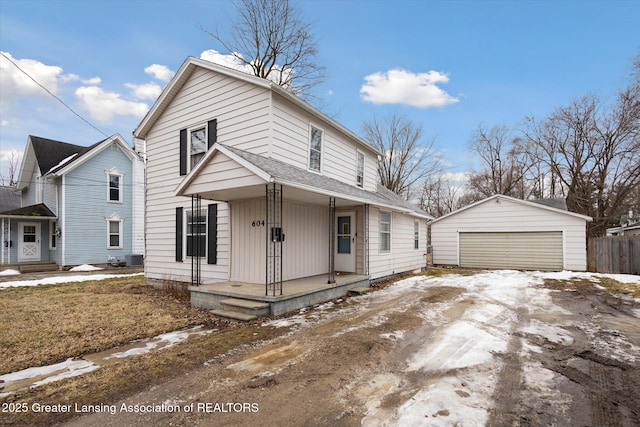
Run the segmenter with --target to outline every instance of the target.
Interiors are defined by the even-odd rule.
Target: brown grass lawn
[[[30,367],[46,365],[63,361],[69,358],[108,349],[131,341],[190,326],[210,322],[211,316],[205,311],[190,307],[187,301],[181,301],[164,292],[145,285],[144,276],[131,277],[55,285],[5,289],[0,291],[1,320],[0,325],[0,375]]]
[[[243,324],[214,319],[207,311],[191,307],[187,299],[176,297],[176,293],[155,289],[146,285],[141,276],[88,282],[0,290],[0,374],[60,362],[68,358],[104,350],[138,339],[155,336],[162,333],[200,324],[215,328],[217,332],[201,336],[193,336],[179,345],[139,356],[122,359],[81,376],[51,383],[34,389],[21,391],[4,398],[0,398],[0,402],[54,404],[74,402],[85,404],[114,403],[121,399],[195,369],[236,347],[270,339],[279,334],[286,333],[287,328],[260,327],[261,322]],[[0,413],[0,425],[51,425],[72,417],[69,413],[29,413]]]

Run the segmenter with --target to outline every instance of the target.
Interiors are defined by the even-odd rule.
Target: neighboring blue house
[[[15,190],[21,197],[20,207],[0,207],[0,229],[3,244],[0,253],[0,264],[51,261],[60,266],[87,264],[102,264],[117,260],[125,261],[127,255],[144,254],[143,193],[144,171],[142,161],[121,136],[116,134],[89,147],[85,147],[34,136],[29,136],[23,158],[17,185]],[[12,200],[7,196],[1,200]]]

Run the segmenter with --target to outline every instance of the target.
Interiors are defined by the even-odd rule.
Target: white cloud
[[[222,54],[215,50],[211,49],[201,53],[200,58],[229,68],[249,74],[254,75],[254,73],[250,65],[246,64],[235,55],[242,57],[242,55],[238,53],[232,54]],[[282,80],[286,81],[294,71],[294,70],[290,68],[282,70],[280,70],[277,64],[273,68],[281,73],[273,72],[268,76],[268,79],[278,84],[279,80],[280,74],[283,76]]]
[[[168,82],[172,78],[175,73],[174,71],[170,70],[167,66],[158,64],[152,64],[144,69],[145,73],[149,74],[156,79],[164,82]]]
[[[201,53],[200,58],[204,60],[228,67],[233,69],[247,73],[252,74],[251,66],[247,65],[237,57],[231,54],[222,54],[215,50],[211,49],[212,50],[207,50]]]
[[[376,104],[403,104],[421,108],[425,108],[443,106],[458,102],[457,98],[453,97],[436,85],[440,83],[446,83],[450,80],[446,74],[431,70],[426,73],[414,73],[401,69],[393,69],[386,72],[379,72],[365,76],[365,82],[360,91],[362,98],[366,101]]]
[[[162,87],[154,82],[139,85],[128,83],[124,85],[132,90],[132,95],[139,99],[150,99],[154,100],[160,95],[162,91]]]
[[[450,182],[466,183],[468,180],[468,172],[448,172],[441,175],[444,180]]]
[[[97,85],[101,83],[102,79],[99,77],[95,77],[88,79],[83,79],[79,76],[76,74],[70,73],[72,74],[66,74],[62,76],[61,77],[61,81],[67,83],[65,82],[79,81],[84,84],[91,85]]]
[[[51,92],[55,94],[58,92],[58,80],[61,76],[63,69],[57,66],[50,66],[32,59],[19,59],[13,58],[11,54],[3,51],[0,57],[0,87],[2,87],[2,99],[9,101],[21,96],[46,95],[46,92],[16,66],[17,65],[34,79]],[[11,62],[12,60],[16,65]]]
[[[113,92],[106,92],[102,89],[96,86],[84,86],[76,89],[75,94],[83,108],[89,111],[92,117],[99,121],[106,122],[111,121],[114,115],[126,116],[129,115],[137,118],[141,118],[145,115],[149,108],[145,103],[140,102],[128,101],[121,98],[120,94]]]

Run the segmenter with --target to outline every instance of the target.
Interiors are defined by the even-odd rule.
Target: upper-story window
[[[323,130],[310,125],[309,159],[309,170],[314,171],[320,173],[321,171],[322,150],[323,140]]]
[[[365,158],[364,153],[360,151],[357,151],[356,160],[356,180],[357,186],[362,188],[364,185],[364,176]]]
[[[207,150],[207,130],[205,126],[199,128],[191,130],[190,131],[189,158],[190,169],[193,169],[197,164],[204,156]]]
[[[122,203],[122,179],[123,175],[116,170],[112,170],[107,173],[107,180],[108,184],[107,193],[107,200],[110,202],[115,202]]]
[[[207,151],[217,142],[217,119],[212,119],[205,123],[190,128],[181,129],[179,133],[180,147],[180,163],[179,168],[181,176],[187,175],[190,171],[194,169],[205,156]]]

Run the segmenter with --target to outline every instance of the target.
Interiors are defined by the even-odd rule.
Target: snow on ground
[[[41,279],[4,282],[0,282],[0,289],[4,288],[29,286],[50,285],[65,283],[109,279],[111,278],[128,277],[143,275],[145,273],[135,273],[133,274],[105,274],[83,275],[75,276],[69,275],[55,276]]]
[[[0,276],[18,275],[21,274],[19,271],[11,269],[6,269],[2,271],[0,271]]]
[[[503,364],[501,356],[507,352],[511,340],[520,340],[520,351],[522,355],[543,350],[519,337],[538,336],[550,342],[568,346],[574,341],[571,333],[564,328],[572,323],[559,324],[553,320],[548,323],[528,316],[538,315],[542,318],[555,318],[554,314],[571,314],[564,309],[554,304],[551,297],[552,290],[540,286],[545,278],[567,279],[578,277],[596,280],[600,277],[609,277],[625,283],[640,283],[640,276],[564,272],[558,273],[527,272],[503,270],[485,272],[469,276],[451,275],[438,278],[415,277],[401,281],[375,294],[389,294],[410,289],[423,289],[427,286],[447,286],[464,288],[466,292],[456,299],[460,302],[470,301],[458,319],[435,323],[437,330],[429,340],[409,358],[404,372],[431,372],[429,383],[419,388],[397,409],[390,414],[387,409],[370,406],[362,425],[415,425],[445,426],[458,425],[485,425],[493,402],[492,398]],[[526,367],[526,382],[537,394],[554,398],[561,406],[567,402],[567,397],[555,389],[553,378],[556,374],[531,361]],[[595,330],[591,332],[597,345],[602,345],[610,354],[627,359],[632,351],[640,351],[621,338],[612,344],[598,341]],[[440,313],[449,306],[433,304],[429,310]],[[519,321],[519,312],[528,314],[526,323]],[[400,382],[403,374],[399,374],[392,382]],[[439,319],[438,314],[431,313],[430,319]]]
[[[119,359],[144,354],[154,350],[158,350],[171,347],[187,339],[192,335],[205,335],[214,331],[197,326],[190,329],[170,332],[152,338],[136,341],[126,346],[127,350],[123,351],[109,351],[86,357],[92,360],[70,358],[63,362],[46,366],[28,368],[17,372],[0,375],[0,390],[10,390],[6,392],[0,392],[0,397],[9,396],[15,389],[15,382],[28,382],[28,384],[20,384],[19,390],[25,387],[33,388],[44,384],[84,374],[100,368],[101,362],[114,358]]]
[[[68,271],[77,272],[95,271],[102,270],[104,269],[102,268],[87,264],[83,264],[72,268]]]

